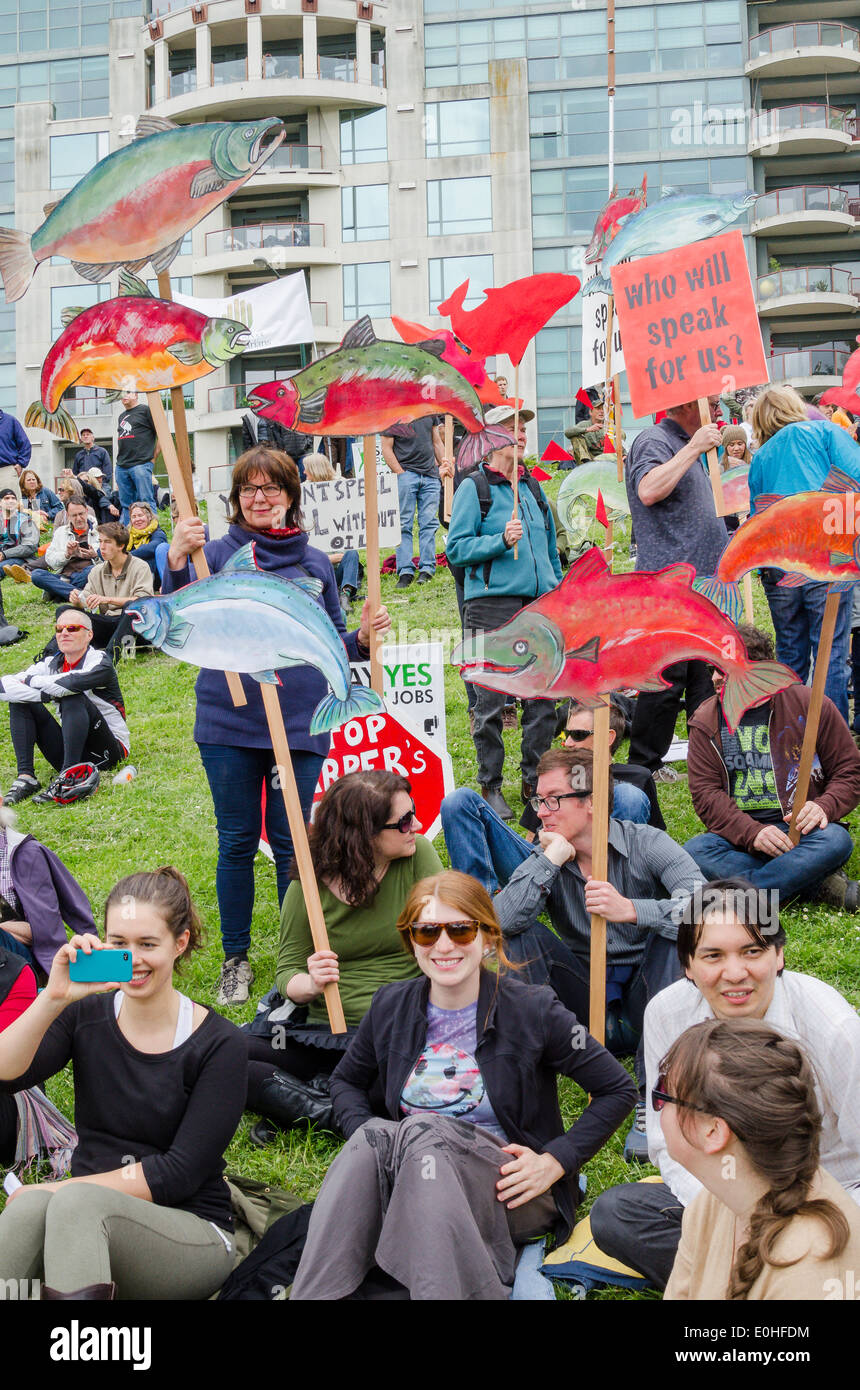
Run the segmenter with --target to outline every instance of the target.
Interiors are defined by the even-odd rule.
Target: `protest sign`
[[[581,379],[583,387],[604,386],[606,374],[607,327],[609,316],[609,295],[595,294],[582,303]],[[617,376],[625,370],[625,364],[621,339],[620,326],[616,315],[613,327],[611,357],[611,376]]]
[[[741,232],[737,231],[611,267],[616,312],[621,324],[626,357],[627,376],[634,415],[641,417],[676,406],[769,380],[752,284]]]
[[[221,317],[245,323],[251,335],[244,351],[259,351],[287,345],[313,343],[315,335],[304,272],[299,271],[228,297],[203,298],[174,293],[174,299],[179,303],[212,317]]]
[[[444,650],[442,642],[428,642],[414,645],[385,645],[380,651],[383,674],[383,698],[388,709],[399,718],[406,717],[411,724],[425,735],[438,741],[441,746],[447,746],[444,681]],[[370,686],[370,665],[368,661],[350,663],[355,677],[365,686]]]
[[[323,482],[305,482],[302,486],[302,510],[311,543],[329,554],[336,554],[348,549],[366,549],[365,478],[338,478]],[[396,547],[400,541],[400,518],[396,478],[386,469],[382,469],[377,477],[377,504],[380,547]]]

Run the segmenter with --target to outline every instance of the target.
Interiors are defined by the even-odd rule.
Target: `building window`
[[[340,122],[340,140],[342,165],[382,161],[387,159],[387,132],[385,107],[367,112],[352,111],[341,113]]]
[[[51,330],[52,338],[57,338],[64,328],[62,317],[64,311],[73,308],[79,310],[90,307],[101,301],[111,298],[112,292],[111,285],[107,282],[96,284],[83,284],[51,288]]]
[[[389,209],[387,184],[348,187],[342,188],[342,239],[347,242],[383,239],[389,236]]]
[[[15,198],[14,143],[12,139],[2,139],[0,143],[0,204],[10,205],[14,204]]]
[[[11,412],[16,410],[16,364],[12,362],[0,364],[0,409]]]
[[[343,265],[343,284],[344,318],[349,321],[365,315],[378,316],[388,316],[391,311],[390,282],[390,267],[388,262]]]
[[[193,297],[193,276],[171,276],[171,293],[174,298],[178,295]],[[160,297],[157,277],[146,281],[147,286],[154,297]]]
[[[426,158],[459,155],[480,155],[490,153],[490,135],[489,102],[487,98],[425,103]]]
[[[551,327],[541,330],[535,339],[537,388],[538,398],[542,400],[562,397],[568,401],[576,391],[576,385],[571,392],[571,383],[578,383],[581,375],[581,327]]]
[[[50,137],[50,188],[55,189],[69,189],[92,169],[94,165],[109,154],[109,133],[105,131]]]
[[[15,326],[15,303],[8,304],[2,303],[0,307],[0,354],[7,355],[14,355],[16,351]]]
[[[492,231],[492,208],[491,177],[432,180],[427,182],[427,207],[428,235],[433,236],[487,232]]]
[[[493,255],[487,254],[429,259],[429,289],[430,311],[436,313],[439,305],[461,284],[468,278],[469,286],[464,307],[471,308],[483,301],[485,289],[493,285]]]

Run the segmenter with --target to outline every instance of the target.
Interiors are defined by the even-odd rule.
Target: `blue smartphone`
[[[69,979],[77,983],[109,983],[130,981],[132,977],[132,954],[129,950],[115,949],[94,950],[88,955],[78,948],[76,961],[69,964]]]

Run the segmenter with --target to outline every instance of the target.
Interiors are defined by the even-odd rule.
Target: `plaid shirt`
[[[16,918],[20,920],[22,911],[20,902],[15,891],[11,870],[11,862],[5,829],[0,829],[0,895],[16,913]]]
[[[860,1206],[860,1020],[856,1011],[836,989],[812,976],[786,970],[775,981],[773,999],[762,1021],[801,1044],[815,1070],[817,1095],[823,1118],[820,1146],[821,1164],[849,1193]],[[674,1041],[690,1026],[715,1017],[708,1003],[691,980],[679,980],[656,995],[645,1009],[644,1031],[647,1098],[646,1122],[650,1159],[658,1166],[665,1183],[686,1207],[702,1189],[700,1182],[668,1155],[659,1116],[651,1104],[651,1090],[656,1086],[659,1064]]]

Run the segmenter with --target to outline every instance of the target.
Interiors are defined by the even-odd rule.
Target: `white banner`
[[[582,319],[581,383],[584,388],[605,384],[606,372],[606,336],[609,300],[606,294],[595,294],[581,300]],[[618,317],[614,314],[611,370],[613,376],[621,374],[625,369]]]
[[[302,510],[310,542],[328,554],[339,554],[346,549],[366,549],[365,523],[364,478],[338,478],[325,482],[305,482],[302,486]],[[381,548],[393,548],[400,544],[400,517],[396,477],[384,468],[377,475],[379,543]]]
[[[442,642],[429,642],[406,646],[383,646],[380,655],[383,673],[383,696],[387,709],[398,719],[411,723],[422,736],[436,741],[444,749],[447,745],[445,706],[445,677],[444,648]],[[351,663],[352,669],[361,684],[370,687],[370,661]]]
[[[297,272],[226,298],[198,298],[176,293],[174,297],[176,301],[210,317],[223,317],[246,323],[251,333],[246,352],[266,350],[287,345],[312,343],[315,336],[304,273]]]

